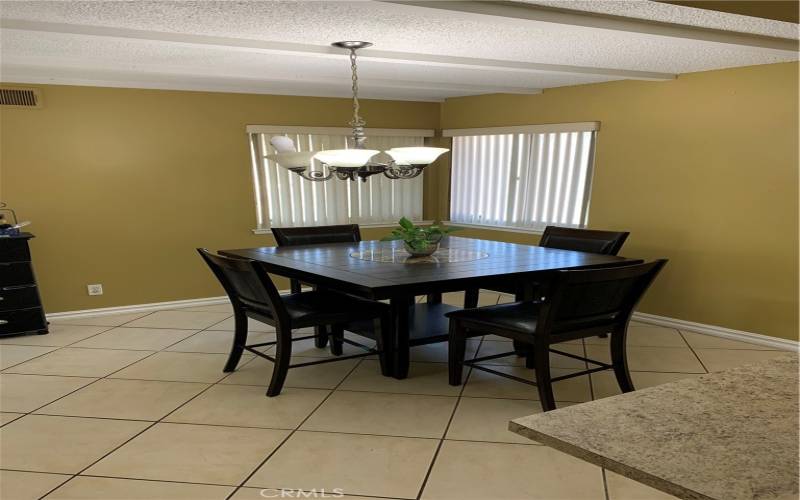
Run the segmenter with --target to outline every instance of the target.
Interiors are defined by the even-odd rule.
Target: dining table
[[[412,257],[404,248],[402,241],[368,241],[276,247],[272,246],[238,249],[220,250],[219,254],[258,261],[271,274],[299,280],[315,287],[375,300],[388,300],[392,317],[394,345],[393,376],[401,380],[409,375],[410,347],[446,341],[448,336],[448,320],[444,314],[462,307],[442,302],[441,293],[466,291],[464,307],[477,307],[479,289],[493,283],[514,283],[520,290],[518,297],[528,300],[545,295],[549,275],[560,270],[573,270],[624,264],[632,259],[621,257],[472,238],[450,236],[443,239],[438,250],[429,257]],[[426,302],[416,302],[417,296],[427,296]]]

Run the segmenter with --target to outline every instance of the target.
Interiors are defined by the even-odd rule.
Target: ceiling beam
[[[424,1],[416,0],[376,0],[382,2],[418,8],[444,10],[454,13],[489,16],[511,20],[526,20],[565,25],[669,37],[791,52],[800,51],[800,41],[796,39],[789,39],[669,23],[629,18],[604,14],[586,13],[508,1],[454,0],[443,1],[437,0]]]
[[[543,89],[535,88],[508,86],[500,84],[481,85],[431,81],[417,81],[360,77],[359,82],[362,86],[360,93],[368,95],[371,89],[386,90],[408,90],[431,91],[437,94],[475,95],[493,93],[528,94],[541,94]],[[129,66],[122,64],[105,64],[102,70],[90,68],[83,61],[65,61],[61,58],[47,57],[26,58],[12,56],[3,58],[3,69],[5,74],[12,74],[18,77],[27,75],[38,76],[44,71],[50,71],[54,76],[79,74],[94,75],[107,79],[114,75],[130,78]],[[193,68],[189,67],[171,68],[167,74],[162,66],[136,64],[137,74],[161,77],[167,75],[198,80],[208,77],[205,68]],[[257,77],[249,75],[226,73],[226,77],[241,83],[269,85],[297,85],[298,78]],[[301,77],[302,82],[313,85],[324,85],[332,90],[341,89],[343,95],[349,95],[351,91],[350,83],[345,84],[341,78],[321,77]]]
[[[192,46],[203,46],[263,53],[284,54],[309,57],[343,58],[347,56],[341,50],[333,47],[296,43],[166,32],[109,27],[46,22],[11,19],[1,19],[0,24],[1,29],[65,34],[155,41]],[[531,62],[412,53],[371,49],[364,49],[358,52],[361,59],[400,64],[404,64],[538,74],[546,73],[557,74],[602,76],[617,79],[648,80],[662,81],[674,79],[676,75],[667,73],[567,65],[535,63]]]

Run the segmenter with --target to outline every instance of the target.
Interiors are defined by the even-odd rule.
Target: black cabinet
[[[21,233],[20,235],[8,237],[0,237],[0,336],[13,335],[27,333],[36,333],[40,334],[49,333],[32,265],[28,242],[34,236],[29,233]]]

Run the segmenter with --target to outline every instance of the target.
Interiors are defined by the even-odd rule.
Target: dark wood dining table
[[[395,378],[404,378],[408,375],[410,346],[447,341],[448,321],[444,314],[461,307],[442,303],[441,293],[466,290],[465,307],[476,307],[478,299],[477,290],[493,282],[517,283],[524,298],[533,298],[534,292],[541,294],[549,273],[567,269],[577,269],[622,264],[628,258],[461,237],[448,237],[442,240],[440,250],[430,258],[408,260],[401,242],[364,241],[356,243],[344,243],[283,247],[262,247],[219,251],[224,255],[251,259],[262,263],[267,272],[301,281],[322,288],[376,300],[389,300],[394,321],[395,354],[393,370]],[[416,303],[415,297],[423,295],[429,297],[425,303]]]

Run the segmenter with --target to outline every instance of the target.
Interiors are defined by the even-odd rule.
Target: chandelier
[[[343,180],[355,180],[359,178],[365,182],[369,176],[381,173],[390,179],[409,179],[419,176],[427,166],[448,150],[444,148],[426,147],[402,147],[390,149],[384,152],[392,159],[387,163],[372,162],[371,159],[382,151],[365,148],[367,139],[364,129],[366,122],[359,114],[360,108],[358,97],[357,50],[371,46],[371,42],[355,41],[343,41],[332,43],[332,46],[349,50],[352,75],[353,117],[349,124],[352,128],[353,148],[315,151],[298,152],[293,141],[287,136],[273,136],[270,141],[276,152],[266,157],[309,181],[325,181],[334,177]],[[322,165],[322,170],[311,170],[313,160],[319,161]]]

